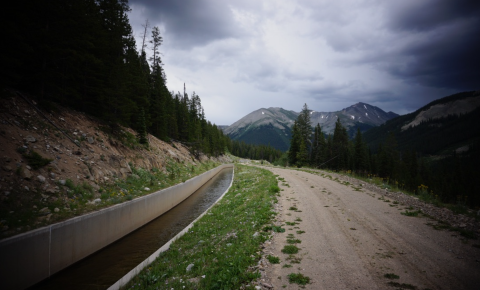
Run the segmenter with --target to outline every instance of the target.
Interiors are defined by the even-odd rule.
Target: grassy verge
[[[11,198],[0,203],[0,239],[58,222],[117,204],[125,202],[183,182],[216,167],[221,164],[211,161],[207,161],[196,166],[176,162],[169,160],[165,167],[165,171],[154,168],[150,170],[139,168],[135,168],[131,165],[132,173],[127,179],[117,179],[109,184],[103,184],[95,189],[86,182],[76,184],[68,179],[55,185],[59,190],[55,193],[39,190],[30,192],[28,198],[22,199],[19,192],[26,189],[19,188],[11,190],[11,195],[20,197],[15,199]]]
[[[126,285],[124,289],[254,289],[254,281],[261,276],[254,268],[261,257],[259,253],[260,245],[269,238],[269,233],[262,230],[274,218],[273,204],[277,202],[275,186],[277,182],[273,174],[266,170],[246,166],[236,165],[234,182],[231,188],[224,198],[193,226],[190,231],[172,244],[169,250],[161,254],[158,259]]]

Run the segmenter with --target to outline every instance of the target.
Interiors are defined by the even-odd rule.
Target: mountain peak
[[[261,108],[252,112],[234,123],[230,126],[224,129],[224,133],[228,135],[234,140],[244,141],[247,143],[271,145],[281,150],[287,150],[289,147],[292,125],[300,113],[292,111],[286,110],[280,107],[271,107],[267,108]],[[349,132],[350,136],[353,136],[358,126],[363,132],[372,127],[377,126],[398,115],[392,112],[387,113],[377,107],[361,102],[360,102],[336,112],[321,112],[314,110],[309,111],[313,127],[320,123],[322,131],[327,134],[332,134],[334,129],[336,120],[339,119]]]

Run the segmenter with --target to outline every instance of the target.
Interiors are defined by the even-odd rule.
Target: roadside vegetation
[[[155,262],[141,272],[127,285],[124,289],[254,289],[256,279],[260,277],[260,273],[254,268],[261,258],[260,251],[260,245],[270,238],[270,232],[262,230],[272,222],[274,215],[273,204],[277,202],[277,182],[274,175],[269,171],[253,167],[235,165],[235,176],[232,186],[227,194],[183,236],[173,243],[168,251],[162,253]],[[276,263],[276,257],[269,257]]]
[[[14,234],[31,230],[50,224],[61,221],[90,212],[128,201],[183,182],[216,167],[219,163],[211,161],[200,163],[196,166],[168,160],[164,171],[157,168],[150,170],[135,168],[131,163],[132,173],[128,178],[115,180],[111,183],[95,188],[86,182],[76,184],[70,179],[58,181],[56,185],[60,191],[53,194],[55,198],[40,191],[32,191],[31,195],[35,195],[35,198],[24,199],[20,204],[11,199],[4,201],[0,206],[0,226],[7,225],[18,230]],[[67,198],[61,198],[62,192],[66,192]],[[9,237],[4,232],[0,238]],[[38,213],[33,212],[32,209],[39,209]]]

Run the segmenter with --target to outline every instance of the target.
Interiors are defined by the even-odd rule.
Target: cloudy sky
[[[158,26],[163,37],[161,51],[169,89],[182,92],[184,82],[190,96],[194,90],[200,97],[208,120],[219,125],[229,125],[256,109],[274,107],[300,111],[304,103],[315,111],[336,111],[359,102],[365,102],[385,110],[403,114],[413,111],[433,100],[461,91],[480,89],[480,0],[408,0],[396,1],[374,0],[298,0],[129,0],[131,10],[129,17],[139,47],[143,33],[143,25],[148,18],[151,27]]]

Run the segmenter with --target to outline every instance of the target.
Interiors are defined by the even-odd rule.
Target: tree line
[[[107,122],[114,132],[118,124],[136,129],[140,143],[147,143],[147,132],[165,141],[176,140],[187,143],[196,154],[200,151],[213,155],[223,154],[228,139],[217,126],[206,120],[199,96],[193,92],[190,97],[186,92],[170,92],[166,86],[166,76],[160,54],[160,50],[163,40],[158,27],[149,28],[148,20],[144,25],[143,42],[138,52],[127,14],[130,10],[127,0],[82,0],[74,1],[52,0],[29,0],[12,2],[8,9],[3,9],[1,23],[9,43],[3,46],[3,52],[0,56],[2,61],[0,84],[2,88],[15,88],[31,94],[37,98],[42,107],[51,108],[53,103],[70,107],[97,117]],[[147,59],[146,48],[151,48],[152,56]]]
[[[478,141],[469,148],[468,154],[457,154],[454,150],[451,155],[435,160],[410,149],[400,151],[394,134],[390,133],[383,142],[379,142],[377,148],[369,148],[363,138],[359,127],[354,138],[349,140],[346,128],[337,119],[333,135],[324,135],[319,124],[312,129],[309,107],[305,104],[292,129],[292,136],[290,148],[287,153],[286,164],[299,167],[306,166],[346,172],[351,172],[364,177],[378,177],[383,179],[385,183],[419,194],[427,194],[434,200],[473,207],[480,206],[480,197],[477,193],[480,189],[477,179],[480,174],[478,167],[478,160],[480,160],[480,145]]]

